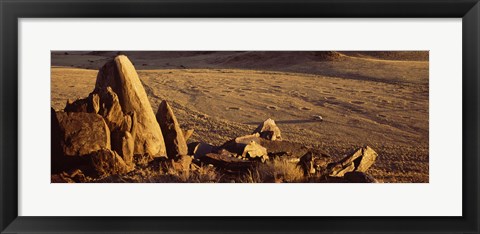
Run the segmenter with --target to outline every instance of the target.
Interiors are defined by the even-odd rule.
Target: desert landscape
[[[327,182],[342,183],[365,182],[392,183],[429,183],[429,51],[93,51],[51,51],[52,154],[52,182],[134,183],[191,182],[254,183],[297,182]]]

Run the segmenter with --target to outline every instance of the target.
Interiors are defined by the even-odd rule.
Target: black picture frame
[[[223,0],[145,0],[141,1],[129,0],[112,1],[76,0],[0,0],[1,34],[0,125],[0,187],[0,233],[131,233],[235,233],[311,233],[354,232],[372,233],[418,232],[479,233],[479,159],[479,82],[480,6],[477,0],[355,0],[261,0],[257,1]],[[18,18],[57,18],[59,17],[72,18],[169,17],[316,17],[350,18],[354,17],[385,18],[462,18],[463,55],[463,92],[462,154],[463,158],[463,217],[457,217],[30,217],[18,216],[18,117]]]

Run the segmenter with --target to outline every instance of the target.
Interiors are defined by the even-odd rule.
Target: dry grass
[[[179,171],[169,168],[166,173],[150,178],[148,178],[148,182],[155,183],[216,183],[220,182],[221,177],[213,167],[203,166],[193,171]]]
[[[273,183],[271,182],[280,183],[284,182],[289,183],[300,182],[304,182],[306,178],[305,177],[302,169],[295,164],[279,159],[274,160],[264,163],[260,164],[253,170],[248,172],[244,177],[241,182],[246,183]]]
[[[211,166],[205,165],[197,167],[193,170],[181,171],[168,167],[164,167],[160,169],[154,167],[138,168],[134,171],[124,175],[114,175],[96,179],[92,178],[88,178],[83,182],[96,183],[122,183],[126,182],[135,183],[220,183],[238,182],[245,183],[294,183],[311,182],[313,178],[309,176],[305,176],[302,169],[294,163],[289,162],[281,159],[277,159],[264,163],[259,163],[256,167],[244,174],[234,178],[224,178],[221,173]]]
[[[169,167],[160,168],[153,166],[149,166],[151,167],[139,168],[127,174],[121,175],[114,175],[101,178],[89,178],[84,182],[95,183],[123,183],[127,182],[132,183],[216,183],[220,182],[221,176],[216,170],[215,168],[208,166],[203,166],[199,167],[194,170],[183,171],[179,171]]]

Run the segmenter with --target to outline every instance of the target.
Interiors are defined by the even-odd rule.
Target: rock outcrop
[[[95,88],[98,92],[106,93],[109,86],[118,96],[119,102],[122,109],[123,113],[135,113],[136,121],[132,124],[136,125],[135,131],[131,134],[135,136],[134,154],[143,154],[147,153],[153,156],[165,156],[167,153],[162,133],[158,124],[144,88],[133,65],[127,57],[123,55],[119,55],[112,61],[106,63],[100,70],[97,77]]]
[[[276,125],[274,120],[269,118],[257,127],[253,133],[253,134],[258,133],[261,137],[265,139],[274,141],[277,140],[282,140],[281,133],[281,132],[277,125]]]
[[[170,106],[167,101],[163,100],[159,106],[158,110],[156,114],[156,118],[160,126],[163,133],[166,147],[167,155],[170,158],[175,158],[181,155],[188,155],[188,150],[184,135],[176,118],[171,107]]]
[[[102,149],[111,149],[110,136],[110,132],[108,126],[100,115],[92,113],[74,112],[56,112],[56,118],[58,118],[60,139],[60,146],[62,150],[62,154],[66,156],[83,156]]]
[[[330,176],[342,177],[348,172],[366,172],[374,163],[378,155],[375,151],[368,146],[366,146],[356,150],[352,153],[343,159],[338,162],[329,164],[327,167]]]

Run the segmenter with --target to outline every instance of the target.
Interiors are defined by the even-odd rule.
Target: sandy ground
[[[190,141],[201,141],[213,144],[220,144],[234,137],[251,133],[259,123],[268,118],[274,119],[280,128],[284,139],[320,147],[338,159],[351,149],[368,144],[380,154],[378,160],[369,172],[377,179],[384,182],[428,182],[429,165],[428,144],[428,61],[394,60],[365,56],[355,56],[344,52],[340,58],[333,61],[302,61],[282,66],[268,66],[258,67],[249,63],[229,64],[211,62],[219,55],[206,54],[165,58],[131,56],[155,111],[163,99],[170,102],[182,127],[196,129]],[[64,54],[60,52],[52,56],[51,83],[52,107],[57,110],[63,109],[67,99],[85,98],[93,89],[98,68],[108,59],[109,54],[93,55]],[[322,115],[324,122],[314,121],[312,115]],[[226,53],[221,56],[232,56]]]

